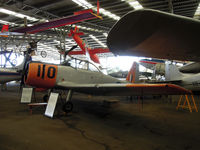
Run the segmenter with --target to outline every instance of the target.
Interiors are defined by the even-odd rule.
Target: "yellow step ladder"
[[[197,113],[198,111],[193,95],[181,95],[179,99],[178,104],[176,108],[178,110],[180,108],[185,109],[183,108],[189,109],[189,110],[192,114],[192,110],[195,110]],[[181,102],[183,99],[184,96],[185,97],[185,101],[184,101],[182,105]],[[189,96],[191,96],[192,102],[191,100],[191,104],[190,101]],[[193,106],[191,105],[193,102]],[[187,102],[187,106],[186,104]]]

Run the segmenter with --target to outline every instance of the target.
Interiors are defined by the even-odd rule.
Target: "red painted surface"
[[[86,55],[86,53],[89,53],[90,59],[96,63],[97,63],[101,64],[100,63],[98,56],[95,54],[100,53],[106,53],[110,52],[109,49],[105,48],[96,48],[92,49],[88,47],[86,47],[86,45],[82,39],[80,37],[81,35],[85,35],[84,34],[83,32],[79,32],[79,30],[76,26],[75,29],[70,31],[70,34],[67,35],[70,37],[72,37],[79,46],[81,49],[81,51],[73,51],[69,52],[69,55]]]

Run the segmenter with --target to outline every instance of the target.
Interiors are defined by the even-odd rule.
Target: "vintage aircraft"
[[[154,70],[156,65],[159,64],[163,64],[166,62],[164,60],[156,59],[141,59],[139,62],[141,65],[149,69]]]
[[[15,69],[10,69],[0,68],[0,84],[3,84],[10,81],[19,80],[21,79],[21,73],[20,73]]]
[[[0,37],[7,37],[13,35],[23,35],[23,33],[13,32],[9,32],[9,25],[3,25],[2,28],[0,35]]]
[[[130,55],[147,57],[158,58],[173,60],[181,60],[200,61],[200,47],[198,38],[200,34],[200,21],[194,19],[172,14],[167,13],[156,10],[146,9],[142,9],[140,10],[132,11],[121,18],[112,28],[108,35],[107,40],[107,45],[110,51],[117,55]]]
[[[9,25],[3,25],[2,28],[1,33],[8,32]],[[8,35],[0,35],[0,37],[8,37]]]
[[[165,78],[166,82],[171,83],[173,83],[181,86],[194,92],[199,92],[200,90],[200,73],[181,73],[177,67],[175,65],[171,64],[167,63],[169,64],[166,64],[165,71]]]
[[[70,55],[86,55],[88,53],[91,60],[96,63],[100,64],[100,62],[98,56],[95,54],[100,53],[106,53],[110,52],[108,48],[93,48],[87,47],[85,42],[80,38],[81,35],[85,35],[84,34],[83,32],[79,32],[78,26],[77,28],[76,26],[74,30],[70,30],[70,34],[69,35],[68,33],[69,37],[73,37],[74,40],[78,45],[81,49],[81,51],[71,51],[67,54]]]
[[[79,22],[88,20],[98,18],[102,19],[102,18],[99,14],[99,1],[97,1],[97,14],[94,13],[92,9],[88,9],[76,12],[74,12],[74,14],[70,16],[65,16],[67,17],[60,18],[53,20],[51,20],[47,22],[39,23],[32,26],[27,26],[15,29],[14,29],[9,32],[0,33],[0,37],[2,34],[3,36],[15,34],[23,34],[25,33],[32,34],[49,29],[53,28],[57,28],[62,26],[74,24]]]
[[[191,62],[193,63],[189,63],[179,68],[179,71],[183,73],[200,73],[200,62]]]
[[[25,57],[23,61],[20,65],[9,68],[0,68],[0,84],[3,84],[7,82],[20,80],[22,76],[22,71],[24,67],[26,59],[25,61]]]
[[[69,34],[67,35],[70,37],[72,37],[77,44],[77,45],[72,46],[72,48],[71,49],[67,51],[57,46],[57,47],[60,51],[58,52],[64,55],[64,61],[66,57],[66,55],[72,56],[75,55],[84,55],[89,56],[89,60],[90,59],[94,62],[100,64],[100,62],[98,56],[95,54],[102,53],[108,53],[110,52],[108,48],[93,48],[87,47],[86,42],[85,42],[79,37],[85,34],[83,32],[79,32],[79,28],[77,26],[73,29],[75,30],[71,29]],[[82,49],[77,51],[72,51],[78,46]]]
[[[104,74],[100,72],[95,72],[93,71],[80,69],[69,66],[58,65],[48,64],[37,62],[30,62],[27,66],[25,70],[24,80],[26,84],[37,88],[52,89],[56,88],[65,90],[69,90],[64,107],[64,111],[70,111],[73,106],[71,102],[70,102],[73,92],[79,92],[87,94],[97,95],[112,96],[112,95],[119,96],[143,95],[158,95],[165,94],[170,95],[187,94],[191,94],[190,91],[176,85],[170,84],[140,84],[132,83],[135,79],[136,75],[135,74],[135,70],[131,69],[128,75],[127,80],[129,80],[125,82]]]

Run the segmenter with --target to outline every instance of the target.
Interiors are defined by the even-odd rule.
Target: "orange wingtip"
[[[0,37],[8,37],[8,35],[0,35]]]
[[[185,93],[186,94],[192,94],[192,91],[186,89],[180,86],[172,84],[127,84],[126,87],[139,87],[143,88],[148,87],[161,87],[159,88],[163,87],[167,87],[175,89],[179,91],[181,91]]]
[[[98,18],[102,20],[103,20],[103,17],[98,15],[94,13],[90,13],[92,14]]]

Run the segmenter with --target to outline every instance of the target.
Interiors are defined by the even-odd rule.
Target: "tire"
[[[48,102],[49,96],[48,95],[44,95],[43,97],[43,101],[46,102]]]
[[[71,112],[73,109],[73,103],[69,101],[70,102],[66,102],[63,106],[63,111],[67,113]]]

